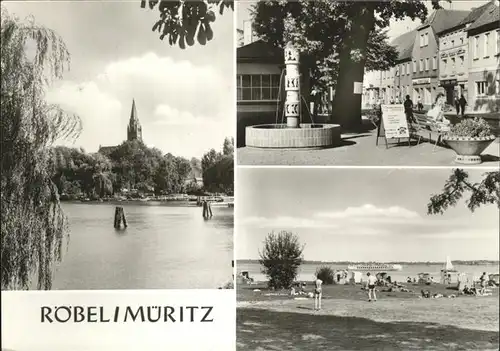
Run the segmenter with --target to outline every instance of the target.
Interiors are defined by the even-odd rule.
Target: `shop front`
[[[420,78],[412,80],[413,90],[413,99],[414,103],[418,103],[420,101],[423,105],[425,109],[430,108],[433,104],[435,100],[438,93],[437,90],[438,83],[437,79],[432,78],[428,77],[426,78]]]

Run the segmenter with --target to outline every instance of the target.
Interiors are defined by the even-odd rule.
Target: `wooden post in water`
[[[119,229],[121,228],[121,224],[123,220],[124,229],[125,228],[127,227],[127,223],[124,212],[123,207],[117,206],[115,209],[114,224],[114,228]]]

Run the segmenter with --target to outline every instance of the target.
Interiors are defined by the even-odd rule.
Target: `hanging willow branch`
[[[69,67],[69,53],[61,37],[54,31],[35,24],[33,19],[26,21],[21,21],[2,8],[1,21],[1,99],[2,115],[0,123],[1,143],[1,273],[2,289],[30,289],[32,279],[36,276],[38,289],[51,289],[53,264],[61,259],[64,238],[68,233],[66,219],[60,206],[57,188],[51,180],[53,165],[50,159],[50,147],[54,141],[63,138],[76,138],[81,130],[80,120],[77,116],[68,114],[58,106],[46,103],[44,94],[48,86],[56,79],[60,79]]]

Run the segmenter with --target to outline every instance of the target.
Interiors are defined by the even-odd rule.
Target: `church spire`
[[[135,140],[142,141],[142,130],[141,126],[139,122],[136,106],[135,101],[135,99],[133,99],[130,117],[129,124],[127,130],[127,140],[130,141]]]

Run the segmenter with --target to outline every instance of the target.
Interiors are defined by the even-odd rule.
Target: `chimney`
[[[243,22],[243,45],[247,45],[253,42],[253,37],[252,22],[248,20]]]

